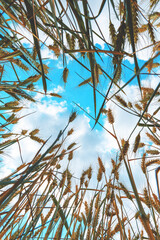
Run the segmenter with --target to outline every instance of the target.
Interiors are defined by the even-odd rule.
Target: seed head
[[[70,115],[69,119],[69,123],[73,121],[74,121],[77,116],[76,112],[74,112]]]
[[[110,109],[108,109],[107,114],[109,123],[112,124],[114,123],[114,118],[112,112],[112,110]]]

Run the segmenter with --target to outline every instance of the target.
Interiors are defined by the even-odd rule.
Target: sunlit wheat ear
[[[142,111],[142,107],[137,103],[136,102],[135,107],[136,107],[138,111]]]
[[[115,46],[115,50],[121,50],[122,47],[124,43],[126,31],[126,24],[124,20],[124,17],[123,20],[122,20],[117,32],[116,42]]]
[[[156,138],[152,135],[148,133],[146,133],[147,136],[154,144],[159,145],[160,145],[160,140]]]
[[[151,198],[150,198],[151,204],[154,209],[160,214],[160,204],[157,203],[159,202],[155,201],[155,197],[154,200]],[[154,196],[155,196],[155,195],[154,194]],[[158,199],[158,201],[159,201],[159,200]]]
[[[119,5],[119,10],[118,8],[119,12],[119,15],[122,17],[123,16],[125,11],[124,2],[120,2]]]
[[[69,123],[73,121],[74,121],[77,116],[77,114],[78,113],[74,112],[70,115],[69,119]]]
[[[122,70],[121,63],[119,63],[116,69],[114,76],[113,82],[115,83],[119,82],[118,81],[121,77]]]
[[[108,114],[107,113],[108,109],[107,111],[104,107],[101,112],[104,114]]]
[[[75,36],[73,34],[71,37],[71,47],[70,45],[71,49],[71,50],[75,50],[76,40]]]
[[[123,191],[128,199],[132,200],[132,196],[131,195],[124,185],[121,183],[119,183]]]
[[[157,196],[153,193],[152,193],[155,203],[159,208],[160,210],[160,202]]]
[[[146,145],[142,142],[140,142],[138,146],[138,148],[141,148],[145,146]]]
[[[153,65],[153,61],[151,61],[146,65],[146,69],[147,67],[149,74],[151,72]]]
[[[92,167],[90,166],[87,171],[88,179],[90,180],[92,177]]]
[[[87,179],[84,183],[85,187],[88,188],[89,182]]]
[[[14,134],[12,133],[7,133],[0,136],[3,138],[8,138],[12,136]]]
[[[140,214],[140,211],[137,211],[135,214],[135,219],[139,219],[138,218]]]
[[[132,16],[133,28],[134,36],[134,40],[135,44],[137,43],[138,39],[138,7],[137,0],[132,0],[131,3]]]
[[[80,223],[82,221],[82,217],[77,214],[74,214],[74,216]]]
[[[157,131],[156,127],[153,127],[152,130],[153,133],[156,133]]]
[[[60,55],[60,49],[59,45],[55,42],[53,45],[49,45],[48,48],[54,51],[55,56],[58,58]]]
[[[116,38],[116,31],[114,26],[112,22],[110,21],[109,25],[109,29],[111,38],[111,42],[115,48]]]
[[[123,98],[117,95],[115,97],[118,102],[124,107],[127,107],[127,104]]]
[[[71,39],[70,34],[66,32],[66,39],[69,47],[71,50]]]
[[[69,130],[67,134],[68,136],[71,135],[74,131],[73,127],[72,129]]]
[[[11,122],[13,124],[14,124],[18,123],[19,119],[18,118],[14,118]]]
[[[53,97],[62,98],[62,96],[56,93],[49,93],[49,95]]]
[[[81,213],[82,217],[82,219],[85,226],[86,224],[86,218],[83,212]]]
[[[63,159],[66,153],[66,151],[67,150],[63,149],[60,154],[59,157],[60,160],[64,160]]]
[[[121,164],[121,163],[120,161],[117,165],[116,163],[112,158],[111,160],[113,168],[112,166],[112,172],[110,172],[114,174],[116,179],[119,180],[119,172],[118,171]]]
[[[160,108],[159,107],[154,111],[153,115],[155,115],[159,112]]]
[[[41,220],[42,226],[44,223],[44,216],[42,212],[41,214]]]
[[[68,196],[65,200],[63,204],[63,207],[64,209],[67,208],[71,200],[74,195],[73,193],[72,195]]]
[[[155,44],[156,41],[155,40],[154,32],[153,27],[150,21],[149,21],[147,25],[150,38],[153,44]]]
[[[67,172],[67,184],[65,185],[67,185],[64,191],[63,195],[65,195],[70,192],[71,192],[71,181],[72,175],[69,171],[68,169]]]
[[[100,157],[98,157],[98,159],[99,167],[100,167],[102,172],[105,173],[105,168],[103,163]]]
[[[81,49],[85,49],[83,42],[79,37],[78,39],[78,43],[80,51]],[[84,57],[85,56],[85,52],[81,52],[81,56]]]
[[[39,134],[39,129],[35,129],[28,134],[32,136],[33,136],[37,134],[38,132]]]
[[[111,214],[110,210],[112,206],[112,202],[111,204],[107,204],[105,208],[105,215],[108,216],[113,216],[113,210]],[[109,230],[109,226],[110,226],[108,221],[108,228]]]
[[[33,135],[34,136],[30,136],[31,139],[39,143],[43,143],[46,142],[42,139],[38,137]]]
[[[131,240],[131,233],[129,228],[128,231],[128,240]]]
[[[74,240],[78,240],[80,236],[81,224],[79,224],[74,236]]]
[[[56,164],[56,169],[60,169],[61,167],[61,165],[60,164]]]
[[[75,186],[76,190],[75,188],[75,193],[74,196],[75,194],[74,205],[77,206],[79,198],[79,190],[78,185]]]
[[[160,154],[160,152],[157,150],[146,150],[146,152],[147,154],[156,155]]]
[[[148,196],[148,192],[146,188],[144,188],[144,194],[145,204],[149,207],[147,208],[151,208],[151,204],[149,194]]]
[[[142,87],[143,92],[146,93],[151,94],[155,91],[154,90],[153,88],[146,87]]]
[[[86,240],[90,240],[91,238],[91,229],[89,228],[87,229]]]
[[[148,101],[150,97],[151,96],[147,96],[149,95],[145,92],[143,92],[143,99],[140,101],[142,105],[142,107],[143,111],[146,107]],[[147,111],[147,110],[148,109],[144,110]],[[140,109],[140,111],[141,111],[141,110]]]
[[[66,177],[67,173],[66,175],[66,170],[62,173],[62,177],[61,180],[59,184],[59,187],[62,188],[63,187],[65,183]]]
[[[123,137],[121,140],[121,146],[123,147],[125,143],[125,141]]]
[[[117,232],[122,231],[122,224],[124,224],[124,222],[128,219],[125,217],[120,221],[122,222],[117,223],[117,224],[111,233],[111,236],[115,235]],[[121,224],[120,225],[120,223],[121,223]],[[122,235],[122,234],[121,233],[121,235]]]
[[[95,74],[96,86],[99,82],[99,78],[100,70],[99,64],[95,63]]]
[[[23,63],[22,62],[20,59],[13,59],[13,63],[15,64],[22,69],[26,71],[29,71],[29,68]]]
[[[49,68],[46,64],[43,64],[44,72],[46,74],[48,74]],[[43,71],[41,69],[41,65],[39,63],[38,66],[37,66],[40,71]]]
[[[124,158],[128,151],[129,147],[129,141],[128,140],[126,141],[125,142],[123,146],[119,157],[119,161],[120,161]]]
[[[24,135],[29,131],[27,130],[22,130],[21,133],[23,135]]]
[[[96,210],[99,206],[100,202],[100,194],[97,194],[95,201],[95,208]]]
[[[107,115],[109,123],[112,124],[114,123],[114,117],[112,113],[112,110],[109,108],[107,112]]]
[[[97,180],[99,183],[102,179],[102,173],[103,173],[101,168],[99,167],[97,176]]]
[[[112,214],[109,220],[107,226],[108,224],[107,229],[107,234],[109,240],[111,236],[111,229],[112,219],[113,215]]]
[[[32,55],[34,60],[36,60],[37,55],[37,51],[35,46],[33,46]]]
[[[80,185],[82,185],[83,184],[85,180],[85,177],[87,174],[86,170],[85,172],[84,170],[80,178]]]
[[[85,213],[86,217],[88,216],[89,212],[89,207],[87,201],[84,202],[85,209]]]
[[[100,208],[99,207],[95,209],[95,213],[93,217],[93,224],[92,222],[93,229],[95,229],[97,225],[97,223],[99,219],[100,212]]]
[[[69,74],[69,70],[66,66],[63,71],[63,81],[66,85],[67,81],[68,75]]]
[[[89,226],[90,225],[92,220],[93,210],[93,203],[91,200],[91,203],[89,205],[89,210],[87,218],[87,222]]]
[[[140,238],[143,239],[144,239],[143,235],[144,235],[143,229],[142,231],[141,229]]]
[[[19,101],[12,101],[4,104],[6,105],[4,106],[9,107],[14,107],[19,105]]]
[[[76,144],[75,142],[71,144],[67,147],[67,150],[69,150],[73,148]]]
[[[50,149],[49,153],[51,153],[55,150],[61,147],[62,144],[57,144],[55,145]]]
[[[90,76],[89,78],[85,80],[78,85],[78,87],[85,85],[90,82],[92,82],[92,78]]]
[[[134,144],[133,152],[136,153],[138,149],[140,141],[140,135],[139,133],[136,137]]]
[[[24,168],[27,164],[25,163],[21,165],[17,168],[17,171],[19,171]]]
[[[147,167],[153,164],[160,164],[160,159],[152,159],[154,160],[150,160],[146,162],[146,167]]]
[[[68,156],[68,161],[71,161],[73,158],[73,151],[71,151]]]
[[[123,20],[121,22],[120,27],[119,27],[117,32],[115,46],[114,51],[120,52],[119,51],[123,50],[124,43],[125,39],[126,31],[126,25],[123,17]],[[114,55],[113,59],[112,60],[114,65],[114,69],[115,69],[117,64],[121,64],[122,58],[122,56],[119,57],[118,55]]]
[[[15,113],[20,111],[24,108],[22,107],[18,107],[20,108],[17,108],[11,111]]]
[[[107,188],[106,197],[107,200],[110,199],[111,193],[111,180],[110,178],[107,184]]]
[[[155,52],[160,50],[160,42],[159,42],[155,43],[155,44],[153,48],[153,53],[155,53]],[[159,26],[160,28],[160,23]]]
[[[58,158],[54,157],[54,158],[50,160],[50,164],[51,166],[55,166],[57,164]]]
[[[144,174],[146,174],[146,162],[145,164],[146,153],[144,153],[142,157],[141,166],[141,168]]]

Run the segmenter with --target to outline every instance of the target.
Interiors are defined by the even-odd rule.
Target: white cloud
[[[59,85],[53,89],[53,92],[56,93],[63,93],[64,92],[64,88],[61,86]]]

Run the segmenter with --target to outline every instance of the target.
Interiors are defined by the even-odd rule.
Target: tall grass
[[[156,39],[156,32],[159,28],[159,22],[160,15],[157,9],[158,1],[149,1],[147,15],[142,10],[139,1],[131,0],[122,2],[108,1],[102,1],[96,14],[93,13],[93,7],[87,0],[77,1],[70,0],[66,1],[16,0],[17,1],[0,0],[0,83],[1,99],[0,111],[1,123],[0,130],[2,139],[0,143],[0,154],[4,154],[7,148],[27,137],[41,144],[40,149],[30,161],[21,165],[11,174],[0,180],[0,215],[1,219],[0,226],[0,239],[102,239],[160,239],[159,226],[160,202],[151,185],[149,177],[150,166],[159,166],[160,139],[159,134],[160,125],[158,116],[159,106],[152,114],[149,110],[151,105],[158,101],[160,83],[154,89],[142,87],[141,74],[160,76],[155,73],[154,68],[159,67],[159,43]],[[47,92],[48,79],[47,74],[49,70],[45,64],[41,54],[43,47],[53,51],[57,59],[61,56],[64,61],[63,80],[66,85],[69,72],[66,59],[68,55],[90,73],[90,77],[79,84],[79,88],[87,83],[91,88],[93,95],[94,114],[89,116],[95,120],[95,125],[100,124],[111,137],[115,139],[119,150],[114,159],[110,159],[111,167],[109,175],[104,163],[105,159],[98,158],[97,180],[92,174],[92,166],[84,170],[76,186],[74,177],[70,171],[70,163],[74,158],[74,153],[77,147],[74,142],[66,148],[65,142],[74,131],[69,128],[71,123],[76,117],[76,112],[72,113],[65,128],[59,132],[58,136],[48,149],[44,151],[47,141],[38,136],[39,128],[29,132],[26,128],[19,134],[12,132],[13,124],[17,124],[20,119],[25,116],[19,117],[19,113],[24,109],[21,99],[32,102],[36,102],[35,97],[37,82],[42,80],[43,88],[43,94],[61,98],[60,94]],[[111,108],[105,109],[105,105],[111,101],[127,113],[137,116],[138,120],[128,139],[124,138],[120,141],[115,125],[116,119]],[[142,50],[139,46],[142,38],[146,33],[150,39],[150,43],[143,48],[153,47],[152,53],[140,67],[137,55]],[[141,98],[136,102],[127,102],[123,96],[127,95],[126,87],[136,78]],[[145,185],[142,193],[138,188],[132,167],[132,161],[141,161],[141,171],[145,180]],[[122,86],[121,80],[125,65],[125,57],[134,59],[134,69],[131,69],[132,75]],[[111,42],[107,42],[98,23],[98,18],[105,10],[108,14],[106,18],[106,25]],[[103,54],[107,54],[112,61],[110,74],[97,60],[97,56],[103,61]],[[102,113],[107,113],[108,122],[112,127],[112,132],[105,128],[99,120]],[[99,91],[102,74],[109,81],[105,94]],[[126,171],[130,187],[121,182],[120,176],[122,169]],[[107,45],[104,51],[95,44],[95,36]],[[24,80],[20,78],[19,70],[28,71],[29,77]],[[145,128],[148,141],[141,143],[141,132]],[[130,145],[132,134],[138,129],[139,131],[133,145]],[[97,108],[97,94],[101,94],[103,100],[101,106]],[[90,62],[88,67],[80,60],[80,56]],[[52,45],[46,45],[46,38],[52,39]],[[29,38],[21,32],[22,28],[30,34]],[[29,49],[23,44],[24,40],[31,44]],[[14,73],[15,77],[11,79],[9,69]],[[63,169],[63,161],[67,162],[67,168]],[[34,70],[35,74],[30,74],[30,69]],[[9,77],[6,81],[6,71]],[[40,37],[43,32],[44,40]],[[143,153],[139,156],[140,148]],[[147,146],[149,140],[151,146]],[[87,197],[89,192],[91,199]]]

